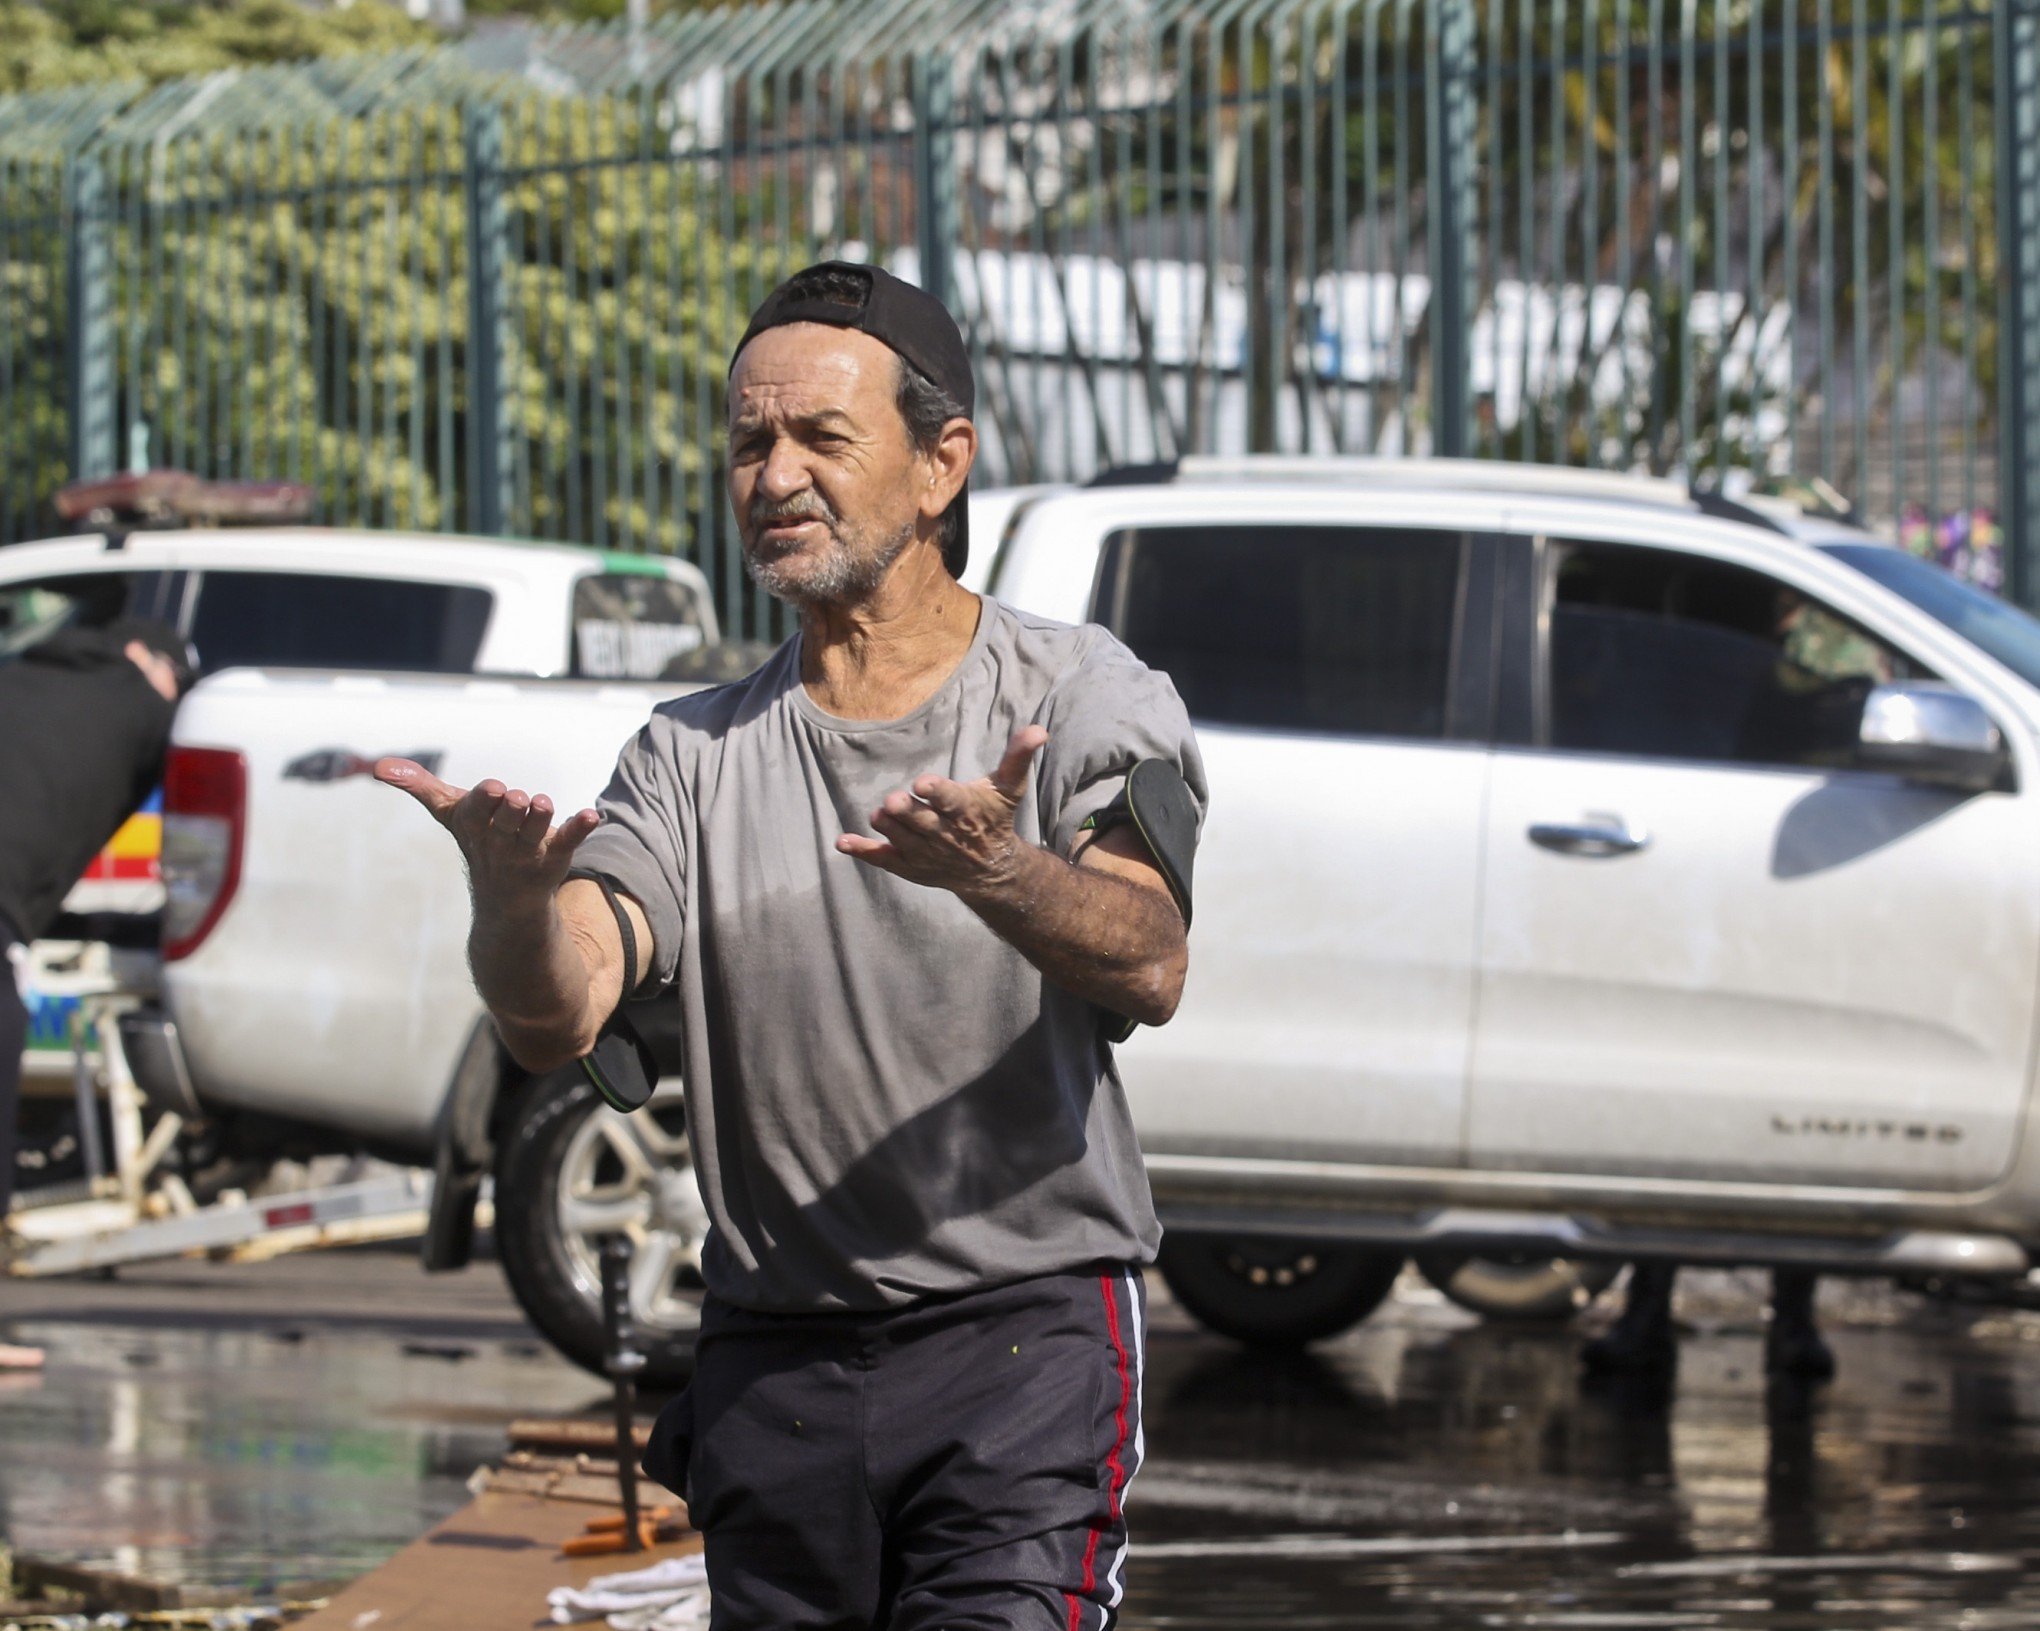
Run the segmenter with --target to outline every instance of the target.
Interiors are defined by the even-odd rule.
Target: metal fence
[[[1822,477],[1884,521],[1906,508],[1999,513],[2030,600],[2040,411],[2040,0],[1077,0],[1021,9],[996,0],[782,0],[620,27],[490,37],[404,57],[0,102],[0,542],[49,529],[48,496],[65,477],[147,462],[316,483],[328,520],[523,535],[692,554],[710,573],[732,626],[764,633],[773,614],[747,594],[720,493],[721,390],[729,346],[753,303],[790,267],[831,254],[882,261],[939,293],[963,321],[980,375],[986,478],[1054,481],[1192,451],[1445,452],[1695,474]]]

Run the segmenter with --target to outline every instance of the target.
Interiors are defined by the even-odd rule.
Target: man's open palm
[[[915,779],[910,789],[890,792],[871,822],[884,841],[845,834],[836,841],[839,852],[919,884],[966,893],[1002,878],[1012,865],[1019,845],[1013,818],[1029,786],[1032,762],[1049,738],[1045,728],[1032,724],[1014,734],[997,769],[967,784],[932,774]]]
[[[548,900],[564,881],[580,844],[600,825],[600,816],[594,809],[583,809],[554,828],[554,802],[544,794],[532,795],[490,778],[467,790],[452,786],[410,759],[383,758],[374,764],[375,779],[412,794],[452,835],[463,853],[476,894],[501,901],[523,896]]]

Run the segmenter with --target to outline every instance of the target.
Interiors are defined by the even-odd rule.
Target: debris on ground
[[[10,1561],[0,1552],[0,1631],[116,1631],[145,1627],[179,1628],[183,1631],[277,1631],[323,1607],[333,1587],[328,1584],[290,1588],[260,1600],[245,1594],[203,1591],[103,1570],[16,1555]]]

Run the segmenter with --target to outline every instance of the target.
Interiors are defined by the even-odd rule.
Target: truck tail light
[[[247,765],[243,754],[229,750],[172,747],[166,765],[161,870],[167,894],[162,933],[165,960],[187,957],[204,941],[231,902],[240,881],[246,801]]]

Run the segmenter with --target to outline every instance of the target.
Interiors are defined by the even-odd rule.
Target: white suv
[[[2021,1274],[2040,1231],[2040,1134],[2029,1114],[2040,976],[2040,623],[1841,521],[1758,499],[1732,502],[1664,482],[1494,464],[1261,459],[1132,472],[1016,505],[988,582],[1001,597],[1052,616],[1103,621],[1175,681],[1199,726],[1213,797],[1199,860],[1191,980],[1175,1022],[1130,1041],[1120,1059],[1170,1239],[1163,1269],[1192,1311],[1242,1336],[1295,1340],[1339,1329],[1378,1302],[1405,1253],[1770,1262],[1900,1274]]]

